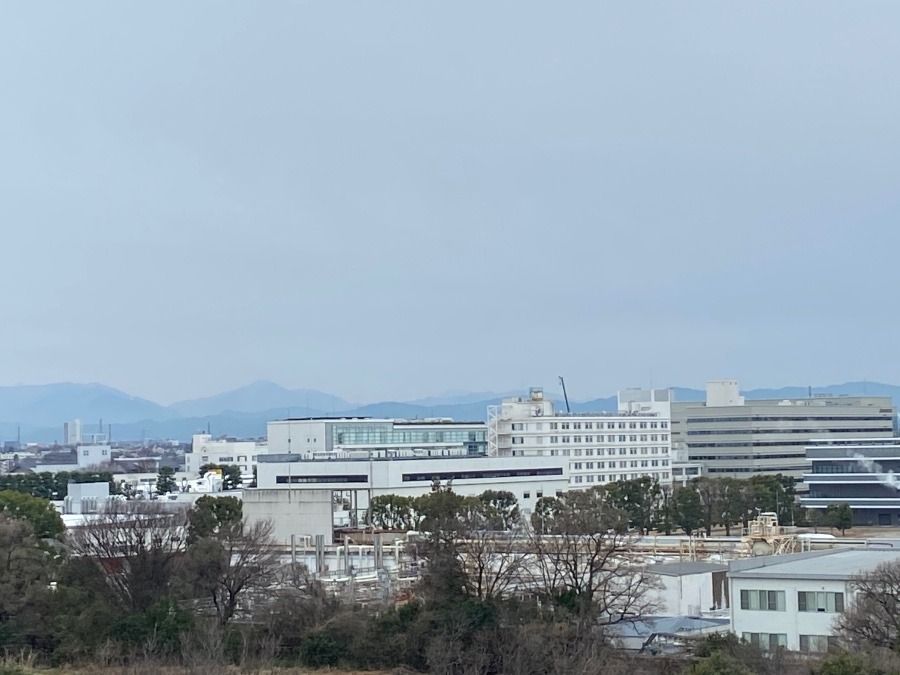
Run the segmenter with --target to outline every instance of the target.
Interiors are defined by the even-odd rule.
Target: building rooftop
[[[663,563],[652,565],[647,568],[647,572],[665,576],[683,576],[706,573],[726,571],[729,569],[727,564],[723,564],[706,562],[673,562],[671,563]]]
[[[424,418],[414,419],[392,418],[379,418],[363,416],[315,416],[311,417],[291,417],[279,420],[272,420],[271,423],[286,422],[308,422],[312,421],[327,422],[358,422],[381,423],[400,425],[485,425],[484,421],[466,421],[454,420],[450,418]]]
[[[729,577],[739,579],[743,578],[764,579],[803,579],[846,580],[871,569],[884,562],[900,561],[900,549],[857,548],[853,549],[830,550],[774,556],[766,556],[737,561],[733,561],[730,565]]]

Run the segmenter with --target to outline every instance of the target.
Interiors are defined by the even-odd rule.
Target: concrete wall
[[[660,604],[660,614],[671,616],[698,616],[709,613],[711,609],[725,609],[727,606],[724,592],[714,595],[714,579],[712,571],[697,574],[673,576],[669,575],[659,575],[661,586],[657,592]],[[725,573],[721,573],[716,580],[721,584]]]
[[[273,535],[280,544],[289,545],[292,535],[313,537],[318,534],[324,535],[326,544],[332,544],[333,515],[332,490],[292,489],[248,489],[243,491],[243,514],[249,521],[264,520],[271,520],[273,524]]]

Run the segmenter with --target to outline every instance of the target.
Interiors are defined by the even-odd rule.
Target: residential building
[[[543,389],[532,388],[528,397],[510,398],[488,409],[488,455],[497,457],[526,456],[561,457],[569,462],[570,488],[589,488],[597,485],[649,476],[664,484],[671,484],[670,395],[669,390],[628,390],[619,394],[617,413],[573,413],[557,411],[552,400],[544,398]]]
[[[893,435],[894,405],[889,397],[845,397],[815,396],[811,398],[760,400],[747,401],[739,393],[738,382],[731,380],[708,382],[705,402],[673,402],[672,407],[672,437],[675,453],[686,449],[689,462],[701,462],[709,476],[745,478],[756,473],[789,475],[799,480],[807,469],[805,448],[811,438],[849,439],[863,437],[889,437]]]
[[[800,500],[804,507],[815,509],[824,509],[833,504],[847,503],[852,508],[854,525],[900,525],[900,438],[887,438],[831,439],[814,439],[806,448],[806,458],[810,466],[802,479],[808,488],[808,495]]]
[[[235,465],[239,467],[244,481],[248,482],[252,480],[258,457],[268,453],[268,445],[265,441],[226,439],[213,439],[210,434],[195,434],[192,439],[191,451],[185,453],[185,471],[195,478],[200,477],[200,471],[201,467],[208,464],[223,465]]]
[[[297,454],[309,459],[349,457],[401,457],[405,456],[432,457],[486,454],[486,425],[482,422],[458,422],[448,419],[400,420],[357,417],[302,418],[272,421],[268,422],[268,441],[271,453]]]
[[[834,620],[852,600],[854,591],[851,582],[855,576],[874,568],[880,563],[900,560],[900,549],[836,549],[750,558],[730,562],[728,575],[732,631],[739,637],[764,649],[780,647],[803,652],[823,652],[836,643]]]
[[[82,443],[82,425],[80,420],[78,419],[73,421],[64,423],[63,435],[64,441],[64,445],[69,446],[75,446]]]
[[[464,455],[424,456],[384,456],[378,450],[366,456],[322,458],[314,458],[296,453],[259,456],[257,488],[243,490],[244,513],[252,519],[273,519],[276,538],[285,543],[292,535],[312,536],[320,533],[331,543],[334,518],[330,505],[337,502],[347,504],[351,513],[350,523],[362,524],[369,501],[375,496],[392,494],[412,497],[428,494],[435,481],[451,486],[455,493],[468,496],[478,495],[487,490],[504,490],[512,492],[518,500],[523,516],[528,517],[541,497],[560,494],[569,487],[568,464],[561,458],[539,457],[493,457]]]

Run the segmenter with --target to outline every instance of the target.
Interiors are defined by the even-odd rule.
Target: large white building
[[[272,519],[278,541],[287,542],[291,535],[304,536],[325,535],[327,543],[331,541],[334,521],[330,505],[339,502],[348,503],[352,515],[351,522],[361,524],[370,500],[379,495],[419,496],[429,493],[435,481],[451,486],[454,492],[466,496],[476,496],[487,490],[501,490],[513,492],[526,519],[531,514],[538,499],[560,494],[569,487],[568,463],[559,459],[548,457],[495,457],[456,455],[424,457],[387,457],[374,454],[365,457],[313,459],[294,453],[259,456],[257,488],[243,491],[245,514],[252,519]]]
[[[206,464],[227,465],[234,465],[238,466],[245,481],[251,480],[259,456],[269,453],[267,443],[259,441],[241,441],[230,439],[214,439],[208,434],[195,434],[192,439],[192,446],[190,452],[185,453],[185,471],[196,478],[200,476],[200,468]]]
[[[853,589],[850,582],[856,575],[875,568],[879,563],[900,560],[900,550],[868,549],[838,549],[752,558],[730,562],[728,576],[732,631],[739,637],[764,649],[783,647],[793,651],[824,652],[836,642],[834,620],[852,599]]]
[[[82,443],[82,422],[78,419],[72,420],[74,421],[64,423],[63,435],[64,439],[64,445],[69,446],[75,446]]]
[[[744,478],[756,473],[781,474],[800,479],[807,469],[805,448],[812,438],[847,439],[863,437],[889,437],[893,435],[894,405],[889,397],[872,397],[816,396],[804,398],[747,401],[739,392],[738,382],[731,380],[707,382],[706,400],[702,402],[673,402],[672,407],[672,437],[675,453],[685,452],[692,463],[702,463],[710,476]]]
[[[669,390],[626,390],[618,395],[618,413],[572,413],[557,411],[552,400],[544,398],[542,389],[532,388],[528,397],[507,398],[499,405],[490,407],[488,413],[488,454],[497,457],[520,456],[563,457],[569,464],[570,488],[587,488],[597,485],[649,476],[664,484],[672,482],[670,423],[669,408],[671,403]]]

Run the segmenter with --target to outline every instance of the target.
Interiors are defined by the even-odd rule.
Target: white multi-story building
[[[82,443],[82,425],[80,419],[76,419],[70,422],[65,422],[63,431],[64,445],[69,446],[75,446]]]
[[[293,453],[261,455],[258,467],[257,488],[243,490],[244,512],[250,519],[272,519],[276,538],[286,542],[291,535],[308,536],[323,534],[330,543],[334,520],[330,505],[338,501],[348,503],[352,517],[351,522],[360,523],[372,497],[388,494],[413,497],[428,494],[436,480],[463,496],[476,496],[487,490],[509,491],[516,497],[523,516],[529,518],[539,498],[559,495],[569,487],[568,463],[564,459],[540,456],[522,457],[496,457],[456,455],[434,456],[386,456],[373,454],[363,457],[315,459]]]
[[[247,441],[241,441],[230,439],[214,439],[208,434],[195,434],[192,439],[192,446],[190,452],[185,453],[185,472],[199,478],[201,467],[208,464],[225,465],[234,465],[238,466],[245,481],[251,480],[259,457],[268,453],[268,443],[253,440]]]
[[[672,404],[672,424],[673,446],[676,452],[686,451],[690,462],[702,463],[709,476],[746,478],[755,473],[782,474],[800,479],[807,468],[805,449],[812,438],[842,439],[891,437],[893,433],[894,407],[889,397],[874,397],[815,396],[808,398],[762,400],[747,400],[739,394],[738,382],[731,380],[707,382],[705,402],[676,402]]]
[[[670,423],[670,392],[666,390],[627,390],[619,393],[618,404],[619,411],[614,413],[572,413],[556,411],[553,401],[544,398],[542,389],[532,388],[529,396],[508,399],[488,409],[488,455],[493,456],[541,456],[566,458],[569,464],[570,488],[587,488],[597,485],[649,476],[666,485],[672,482]]]
[[[835,619],[852,599],[853,589],[851,582],[856,575],[871,570],[881,563],[900,559],[900,550],[868,549],[838,549],[752,558],[730,562],[728,576],[732,631],[739,637],[764,649],[783,647],[793,651],[824,652],[835,642]]]

